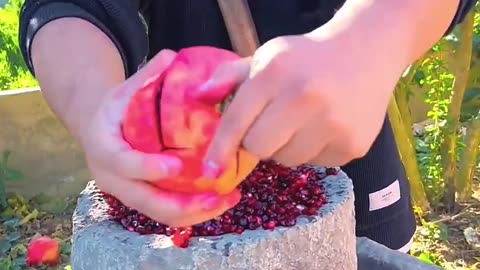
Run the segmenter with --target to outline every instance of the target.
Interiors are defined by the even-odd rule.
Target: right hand
[[[151,185],[148,181],[160,181],[164,178],[174,177],[183,169],[181,160],[176,157],[160,153],[148,154],[134,150],[123,140],[121,127],[126,109],[132,96],[150,80],[156,76],[160,75],[171,62],[175,56],[174,51],[164,50],[157,55],[142,69],[115,89],[108,93],[91,121],[90,125],[80,140],[86,154],[87,163],[99,189],[114,196],[127,206],[133,208],[155,220],[164,224],[177,227],[187,226],[203,222],[216,217],[235,205],[240,199],[240,195],[237,190],[227,195],[222,196],[215,194],[182,194],[161,190]]]

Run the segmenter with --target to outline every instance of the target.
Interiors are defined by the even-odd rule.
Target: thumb
[[[190,96],[194,99],[208,105],[215,105],[225,100],[229,96],[233,94],[239,84],[240,84],[248,78],[250,70],[251,57],[243,58],[237,61],[226,63],[217,68],[213,75],[208,81],[192,91]]]
[[[124,139],[122,133],[122,126],[127,108],[132,98],[138,91],[159,78],[170,65],[176,56],[175,52],[168,50],[162,50],[141,69],[116,89],[107,97],[100,110],[102,113],[98,114],[92,126],[88,136],[85,136],[84,147],[90,155],[92,159],[100,163],[111,171],[116,172],[123,177],[146,180],[156,180],[163,178],[175,176],[182,169],[182,162],[175,157],[161,154],[145,153],[139,151],[133,150],[130,146]]]
[[[153,81],[158,79],[170,65],[173,61],[176,56],[176,52],[166,49],[161,51],[148,62],[145,66],[140,69],[132,76],[126,80],[124,82],[119,88],[112,92],[112,96],[113,100],[121,103],[120,108],[122,112],[128,104],[130,100],[138,90],[144,87]]]
[[[127,81],[128,86],[125,88],[137,88],[143,86],[148,83],[148,81],[156,78],[162,74],[170,65],[176,56],[176,52],[166,49],[162,50],[156,55],[143,67],[128,80]]]

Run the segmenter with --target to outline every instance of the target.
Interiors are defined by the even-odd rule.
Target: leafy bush
[[[393,125],[397,142],[412,188],[412,196],[416,206],[424,210],[443,208],[450,212],[454,210],[455,203],[468,200],[472,194],[472,181],[475,169],[478,163],[480,136],[480,75],[480,16],[478,10],[474,10],[450,35],[444,38],[435,45],[430,52],[413,64],[400,81],[389,109],[389,115]],[[425,134],[420,138],[413,138],[411,134],[412,122],[408,102],[411,93],[422,89],[425,94],[422,98],[424,103],[430,108],[427,115],[430,124],[425,129]]]
[[[24,0],[9,0],[9,2],[4,8],[0,9],[0,90],[13,89],[37,86],[37,82],[29,72],[22,57],[18,44],[18,39],[19,13]]]

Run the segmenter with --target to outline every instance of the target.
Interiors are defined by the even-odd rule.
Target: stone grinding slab
[[[385,246],[364,237],[359,237],[357,240],[357,248],[358,270],[441,270],[441,267],[424,263],[414,257],[398,251],[389,249]]]
[[[320,270],[334,269],[339,270],[357,270],[353,184],[344,172],[340,171],[336,176],[328,176],[321,181],[329,202],[321,208],[317,216],[299,218],[295,226],[288,228],[277,227],[274,231],[259,230],[247,231],[240,235],[234,234],[212,237],[192,238],[189,248],[183,249],[174,247],[168,237],[156,235],[141,235],[126,230],[114,221],[109,220],[107,204],[103,201],[94,181],[89,182],[80,197],[73,218],[73,229],[71,263],[73,270],[208,270],[287,270],[291,269]]]

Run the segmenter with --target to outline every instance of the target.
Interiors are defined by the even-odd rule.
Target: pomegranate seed
[[[267,230],[272,230],[274,229],[276,224],[275,221],[270,221],[266,223],[264,223],[262,227]]]
[[[326,174],[329,175],[336,175],[338,174],[338,170],[335,168],[327,168],[326,170]]]
[[[261,228],[265,230],[274,230],[277,226],[290,227],[295,225],[297,218],[301,215],[316,215],[318,211],[327,201],[319,181],[323,176],[339,174],[336,168],[327,168],[325,175],[319,175],[314,168],[304,166],[298,167],[294,170],[274,162],[269,161],[259,163],[255,170],[239,186],[242,196],[240,203],[217,218],[191,227],[179,228],[173,228],[157,222],[131,208],[126,207],[114,197],[106,193],[101,192],[102,197],[110,208],[108,212],[111,217],[129,231],[136,232],[140,234],[157,234],[170,236],[175,246],[182,248],[187,248],[191,237],[210,236],[217,236],[232,233],[241,234],[246,230],[255,230]]]
[[[317,209],[315,208],[307,208],[305,209],[301,212],[305,215],[315,215],[317,213]]]

